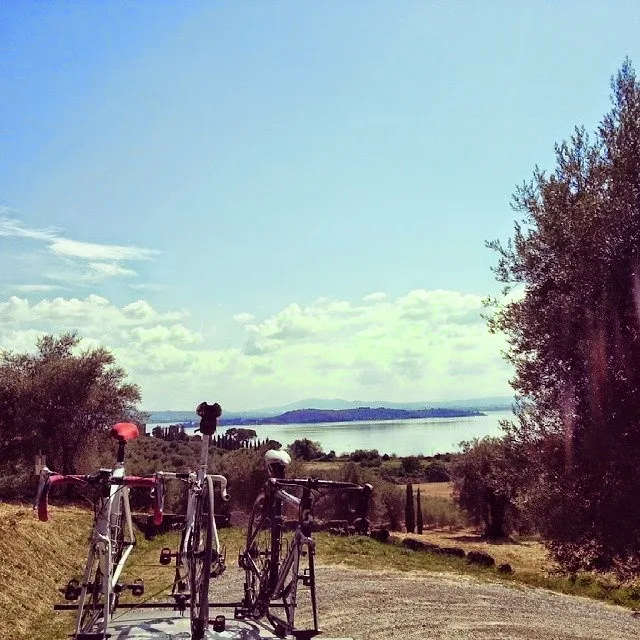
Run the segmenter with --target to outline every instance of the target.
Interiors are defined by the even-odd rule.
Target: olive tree
[[[509,429],[510,435],[529,455],[529,476],[524,502],[556,558],[567,570],[592,569],[631,571],[640,569],[640,509],[635,507],[640,490],[640,365],[640,85],[628,59],[611,82],[611,108],[591,135],[579,127],[568,140],[556,145],[556,167],[549,173],[536,168],[531,179],[516,190],[512,203],[518,215],[513,236],[508,243],[488,243],[498,253],[497,278],[508,290],[519,285],[522,295],[513,297],[506,304],[494,299],[490,328],[506,333],[509,343],[508,358],[515,368],[514,387],[518,395],[517,420]]]
[[[30,469],[35,453],[41,451],[47,454],[49,466],[63,473],[76,472],[80,458],[86,457],[95,438],[106,432],[114,422],[125,420],[140,421],[145,417],[135,409],[141,395],[138,386],[127,381],[125,371],[115,365],[115,357],[105,347],[93,347],[79,350],[80,340],[76,333],[66,333],[59,336],[45,335],[38,339],[35,353],[0,352],[0,455],[6,475]]]

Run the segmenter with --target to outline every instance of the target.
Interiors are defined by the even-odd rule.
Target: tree
[[[322,445],[319,442],[313,441],[307,438],[295,440],[287,448],[289,452],[293,457],[308,461],[316,459],[323,455]]]
[[[510,442],[505,438],[487,437],[481,440],[477,439],[461,443],[462,451],[452,462],[452,472],[454,496],[459,505],[470,515],[475,524],[483,526],[485,537],[500,539],[508,535],[515,521],[517,512],[515,501],[521,484],[519,480],[522,468],[517,462],[516,452],[511,449]]]
[[[78,351],[80,339],[75,332],[58,336],[46,335],[38,339],[36,352],[20,354],[4,351],[0,353],[0,457],[3,463],[14,469],[30,468],[34,454],[40,450],[46,454],[49,466],[63,473],[75,472],[80,459],[91,449],[92,438],[108,430],[115,422],[125,420],[144,422],[144,415],[135,410],[140,398],[140,391],[137,385],[126,382],[126,375],[123,369],[115,366],[114,356],[102,346]]]
[[[490,329],[505,332],[509,342],[508,359],[515,367],[514,387],[518,395],[517,421],[507,428],[512,438],[529,456],[530,477],[524,500],[556,559],[568,570],[595,569],[624,571],[640,571],[640,510],[634,506],[640,493],[640,424],[637,417],[640,410],[640,163],[640,87],[631,63],[626,60],[612,82],[612,107],[592,136],[578,127],[568,141],[556,145],[556,168],[548,174],[536,168],[530,181],[523,184],[514,194],[513,207],[522,216],[516,221],[514,236],[507,244],[488,243],[500,256],[495,272],[506,291],[519,284],[525,294],[504,304],[494,299]]]
[[[255,430],[246,428],[239,428],[233,427],[226,430],[226,435],[233,440],[238,443],[243,443],[252,440],[258,436]]]
[[[406,484],[405,516],[405,523],[406,531],[412,533],[415,531],[415,515],[413,499],[413,493],[412,484]]]
[[[423,533],[423,517],[421,503],[421,497],[420,488],[417,489],[416,504],[416,526],[418,535]]]

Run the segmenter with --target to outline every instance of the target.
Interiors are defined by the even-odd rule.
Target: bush
[[[421,496],[423,524],[425,528],[461,528],[467,524],[467,520],[465,516],[451,499],[428,496]]]
[[[401,488],[394,484],[386,482],[380,482],[374,487],[372,516],[370,518],[389,525],[390,529],[395,530],[400,530],[404,515],[404,511],[405,499]]]
[[[374,449],[370,450],[365,450],[359,449],[351,453],[349,457],[351,461],[360,463],[366,466],[370,466],[375,467],[380,466],[382,461],[378,450]]]
[[[323,456],[323,452],[321,444],[319,442],[313,441],[307,438],[302,439],[297,439],[287,447],[288,452],[290,453],[292,457],[308,461],[317,459]]]
[[[401,459],[401,469],[403,474],[408,475],[412,475],[418,473],[422,471],[422,467],[421,462],[419,458],[415,456],[409,456]]]
[[[447,466],[441,462],[431,462],[426,468],[424,472],[424,478],[426,482],[447,482],[451,480],[450,472]]]

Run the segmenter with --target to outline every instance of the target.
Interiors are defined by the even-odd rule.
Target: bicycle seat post
[[[118,439],[118,448],[116,462],[119,463],[124,463],[125,457],[125,445],[126,441],[123,439]]]

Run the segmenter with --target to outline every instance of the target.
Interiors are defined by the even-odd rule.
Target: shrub
[[[394,484],[386,482],[380,482],[374,487],[372,516],[382,522],[387,523],[392,530],[399,530],[403,521],[404,511],[404,498],[403,493],[400,487]]]
[[[447,482],[451,480],[451,476],[448,467],[441,462],[431,462],[426,468],[424,472],[424,478],[426,482]]]
[[[351,461],[360,463],[366,466],[380,466],[382,461],[379,453],[377,449],[370,450],[366,450],[358,449],[349,455]]]
[[[401,459],[401,469],[404,474],[409,475],[415,474],[422,471],[422,466],[419,458],[415,456],[409,456]]]
[[[297,439],[286,448],[291,455],[291,456],[306,461],[314,460],[320,458],[323,454],[322,445],[318,442],[312,441],[307,438],[302,439]]]
[[[444,528],[446,527],[454,529],[464,527],[467,523],[465,516],[451,499],[429,496],[421,496],[423,524],[425,528],[435,527]]]

